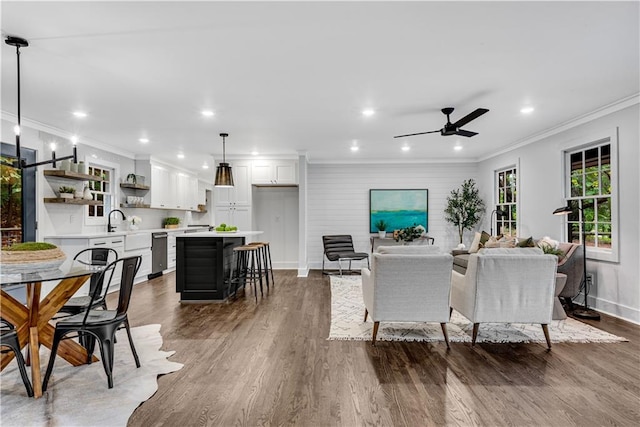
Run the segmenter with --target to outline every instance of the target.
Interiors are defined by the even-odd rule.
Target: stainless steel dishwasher
[[[148,275],[148,280],[159,276],[163,274],[163,270],[167,268],[167,238],[168,234],[165,232],[152,233],[152,257],[151,274]]]

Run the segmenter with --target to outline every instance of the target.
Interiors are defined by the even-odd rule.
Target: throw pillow
[[[517,247],[535,247],[536,245],[531,235],[529,238],[524,239],[520,239],[517,244]]]
[[[469,253],[474,253],[478,252],[480,246],[481,233],[475,231],[475,235],[471,245],[469,249]]]
[[[492,236],[483,244],[483,248],[497,248],[501,247],[501,243],[497,238],[496,236]]]

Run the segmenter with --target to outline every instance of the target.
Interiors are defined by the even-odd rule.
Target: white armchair
[[[372,253],[371,268],[362,268],[362,289],[365,306],[365,322],[369,314],[374,322],[372,341],[374,346],[380,322],[440,322],[447,347],[449,346],[446,324],[450,318],[449,307],[453,257],[449,254],[442,254],[437,247],[430,246],[416,247],[399,247],[378,247],[380,253]]]
[[[553,308],[557,259],[554,255],[545,255],[539,248],[511,248],[509,249],[485,249],[470,255],[466,275],[454,271],[452,275],[451,306],[471,321],[473,325],[472,345],[475,345],[479,324],[488,322],[505,323],[541,323],[549,350],[551,346],[547,325],[551,321]]]

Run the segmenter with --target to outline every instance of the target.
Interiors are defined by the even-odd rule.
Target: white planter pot
[[[72,193],[60,193],[60,198],[67,199],[72,199],[74,198],[74,194]]]
[[[379,237],[380,238],[385,238],[386,236],[386,231],[378,231]]]

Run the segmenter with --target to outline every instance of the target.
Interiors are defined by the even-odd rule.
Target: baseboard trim
[[[304,278],[308,277],[309,271],[309,270],[308,266],[306,266],[302,268],[298,268],[298,273],[297,277]]]
[[[589,299],[589,303],[592,304],[591,307],[600,312],[635,324],[640,326],[640,311],[636,308],[598,298],[593,299],[590,295]]]

